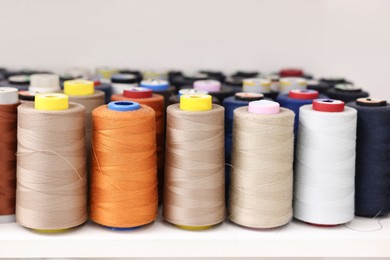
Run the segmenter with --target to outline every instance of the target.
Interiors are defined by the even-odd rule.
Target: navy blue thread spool
[[[169,85],[169,82],[165,80],[142,80],[140,84],[141,87],[144,87],[152,90],[153,92],[154,93],[162,95],[164,98],[165,109],[167,107],[169,103],[169,99],[175,92],[175,87]]]
[[[362,89],[351,84],[336,84],[334,88],[330,89],[326,92],[326,95],[330,98],[344,101],[345,102],[351,102],[356,100],[359,98],[364,98],[369,96],[369,93],[362,90]]]
[[[105,95],[105,103],[107,104],[111,101],[112,89],[111,85],[110,84],[101,82],[100,80],[92,79],[94,81],[95,89],[96,90],[103,91]]]
[[[264,95],[264,97],[271,98],[269,99],[275,100],[279,92],[272,90],[272,82],[270,78],[248,78],[243,80],[243,85],[242,89],[244,93],[245,92],[260,93]]]
[[[225,162],[229,165],[231,161],[232,145],[233,125],[234,109],[244,106],[248,106],[249,102],[254,101],[260,100],[264,98],[264,94],[258,93],[240,92],[232,96],[224,99],[223,104],[225,111]],[[226,191],[227,193],[230,181],[230,166],[226,164],[225,171],[225,175]]]
[[[139,83],[143,80],[143,76],[141,72],[137,70],[133,70],[123,69],[124,70],[119,70],[119,74],[127,74],[134,75],[136,79],[137,83]]]
[[[327,91],[331,88],[332,88],[332,85],[323,81],[315,80],[308,80],[307,83],[307,89],[315,90],[319,92],[321,94],[326,94]]]
[[[320,79],[320,82],[323,82],[328,84],[329,86],[330,84],[330,88],[334,88],[337,84],[353,84],[352,82],[348,80],[343,77],[324,77]]]
[[[189,89],[183,89],[179,90],[178,95],[174,95],[169,98],[169,105],[173,104],[177,104],[180,103],[180,97],[181,95],[190,94],[208,94],[208,92],[203,90],[192,89],[188,88]],[[220,104],[218,99],[214,97],[212,97],[212,103],[215,104]]]
[[[248,71],[240,70],[231,75],[232,77],[236,77],[244,79],[247,78],[251,78],[258,77],[260,74],[260,72],[256,71]]]
[[[224,83],[226,76],[222,71],[206,70],[200,70],[200,73],[203,74],[207,75],[210,79],[214,79],[220,81],[222,83]]]
[[[357,126],[356,161],[355,194],[355,215],[365,217],[373,217],[385,215],[390,212],[390,105],[384,100],[378,100],[367,98],[361,98],[356,101],[348,103],[347,105],[357,110]]]
[[[295,114],[294,127],[294,131],[295,137],[297,136],[297,132],[299,123],[299,110],[301,106],[309,104],[312,104],[313,100],[319,98],[323,99],[327,98],[327,96],[321,95],[319,95],[318,91],[314,90],[295,89],[290,91],[288,94],[282,94],[278,96],[276,100],[280,105],[282,107],[288,108],[288,109],[292,110]]]

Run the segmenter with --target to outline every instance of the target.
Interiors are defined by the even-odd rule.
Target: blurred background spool
[[[30,85],[28,89],[28,91],[34,94],[41,93],[52,93],[59,92],[61,91],[60,84],[60,80],[58,75],[54,74],[34,74],[30,76]]]
[[[180,104],[170,105],[167,110],[167,130],[164,192],[163,215],[165,220],[182,228],[193,230],[201,230],[224,221],[225,216],[224,149],[224,110],[221,106],[212,104],[210,95],[181,95]]]
[[[261,75],[262,74],[258,71],[251,71],[239,70],[237,71],[231,75],[231,77],[242,78],[242,79],[251,78],[255,78]]]
[[[143,226],[156,220],[158,203],[157,188],[156,128],[155,114],[152,108],[129,101],[116,101],[95,109],[93,113],[93,139],[92,160],[91,179],[90,212],[91,220],[101,225],[121,230]]]
[[[183,89],[179,90],[178,95],[174,95],[169,98],[169,105],[173,104],[177,104],[180,103],[180,97],[181,95],[192,94],[208,94],[208,92],[204,90],[190,89],[184,88],[186,89]],[[219,100],[217,98],[213,97],[212,98],[212,103],[215,104],[219,104]]]
[[[200,70],[199,73],[204,74],[208,76],[208,78],[216,80],[222,83],[226,82],[225,81],[226,76],[222,71],[214,70]]]
[[[30,75],[29,75],[23,74],[25,75],[15,75],[8,77],[8,84],[13,87],[17,88],[19,90],[28,90],[28,86],[30,85]]]
[[[235,91],[234,88],[223,85],[222,85],[220,81],[214,80],[198,80],[200,81],[195,81],[193,84],[193,89],[207,91],[209,95],[218,99],[219,104],[222,104],[224,99],[230,96],[234,95]]]
[[[112,96],[112,101],[133,101],[145,106],[151,107],[155,111],[156,127],[157,156],[157,164],[158,180],[159,194],[161,199],[162,194],[164,170],[164,163],[165,141],[165,115],[164,100],[163,96],[157,94],[153,94],[151,90],[147,88],[137,87],[129,88],[124,90],[123,94],[120,95],[118,94]]]
[[[64,93],[68,95],[69,101],[83,105],[85,108],[85,114],[86,118],[85,120],[86,140],[86,144],[88,163],[88,167],[90,160],[91,140],[92,130],[92,110],[99,106],[104,105],[105,99],[104,92],[95,90],[94,83],[93,81],[80,79],[76,80],[70,80],[64,82]]]
[[[354,193],[356,125],[357,113],[355,109],[348,107],[344,107],[344,102],[330,99],[318,99],[313,101],[313,105],[305,105],[300,108],[300,114],[298,132],[298,142],[296,148],[294,198],[294,217],[307,223],[322,225],[335,225],[347,223],[354,218]]]
[[[322,98],[323,99],[328,97],[324,95],[319,95],[318,91],[312,90],[299,89],[295,89],[290,91],[288,94],[282,94],[277,97],[276,101],[283,107],[287,108],[291,110],[295,113],[294,127],[294,131],[295,137],[297,134],[298,127],[299,121],[299,111],[300,107],[304,105],[310,104],[312,103],[314,99]]]
[[[205,80],[210,79],[208,75],[201,73],[197,72],[199,73],[179,73],[171,74],[170,80],[171,86],[172,84],[175,88],[175,92],[177,92],[185,86],[190,86],[192,87],[194,82],[198,80]]]
[[[138,70],[122,69],[120,71],[119,69],[119,74],[130,74],[135,76],[137,83],[140,83],[142,81],[143,77],[142,73],[140,73],[142,72]]]
[[[119,73],[118,69],[110,67],[105,66],[101,66],[96,68],[95,73],[96,77],[103,83],[110,83],[111,81],[112,76]]]
[[[169,102],[169,98],[175,93],[175,87],[169,85],[169,82],[165,80],[142,80],[139,86],[150,89],[155,93],[163,96],[164,98],[164,104],[165,108],[167,107]]]
[[[326,94],[326,92],[333,87],[329,84],[325,82],[313,79],[307,81],[307,89],[311,90],[315,90],[319,92],[321,94]]]
[[[264,78],[249,78],[243,80],[243,85],[242,90],[243,92],[260,93],[264,95],[264,97],[271,98],[269,99],[275,100],[278,94],[278,92],[274,91],[270,88],[272,83],[270,79]]]
[[[129,74],[113,74],[111,78],[112,94],[122,94],[125,88],[133,87],[137,87],[138,85],[138,81],[135,75]]]
[[[273,228],[287,224],[292,219],[293,159],[293,129],[294,115],[292,111],[284,108],[280,108],[278,103],[267,100],[249,102],[248,106],[237,108],[234,112],[234,117],[232,163],[232,168],[229,205],[229,217],[232,222],[242,226],[254,228]]]
[[[278,74],[281,77],[294,77],[310,79],[312,78],[312,75],[309,74],[303,71],[302,69],[298,68],[284,68],[280,70]]]
[[[87,219],[87,187],[86,164],[85,135],[85,110],[83,106],[75,103],[68,103],[68,95],[56,93],[37,94],[35,103],[24,103],[18,107],[18,132],[16,218],[17,222],[22,226],[40,231],[51,232],[60,231],[83,224]]]
[[[92,79],[90,80],[94,81],[95,90],[98,90],[104,92],[105,98],[105,103],[108,104],[111,100],[112,90],[112,86],[110,84],[101,82],[100,80],[96,79]]]
[[[343,77],[337,76],[333,76],[331,77],[324,77],[320,78],[320,82],[328,84],[331,87],[329,88],[333,88],[338,84],[351,84],[353,83]]]
[[[354,101],[359,98],[369,97],[369,93],[362,90],[362,89],[351,84],[338,84],[333,88],[329,89],[326,93],[326,95],[330,98],[344,101],[345,103]]]
[[[146,70],[142,72],[142,75],[143,79],[148,80],[167,80],[168,76],[168,72],[164,70]]]
[[[307,81],[305,78],[295,77],[284,77],[286,78],[281,78],[279,82],[280,84],[280,90],[279,94],[288,94],[290,90],[297,89],[306,89],[307,87]]]
[[[368,98],[361,98],[354,102],[348,103],[347,105],[357,110],[357,137],[356,150],[355,207],[355,215],[366,217],[375,217],[384,215],[390,212],[390,162],[389,158],[390,154],[390,106],[385,100],[381,100]]]
[[[15,222],[15,204],[16,182],[16,160],[17,136],[17,108],[19,104],[18,95],[18,89],[9,87],[0,87],[0,131],[1,135],[0,142],[0,223]]]

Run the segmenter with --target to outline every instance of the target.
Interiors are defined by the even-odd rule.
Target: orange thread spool
[[[118,101],[94,109],[92,113],[93,126],[92,141],[92,155],[90,207],[92,221],[105,226],[116,228],[129,228],[142,226],[152,222],[156,219],[158,210],[157,179],[155,113],[152,108],[133,102]],[[133,108],[128,110],[129,106]]]
[[[116,94],[111,96],[111,101],[133,101],[138,103],[144,105],[151,107],[155,112],[156,118],[156,129],[157,151],[157,162],[159,190],[160,197],[162,193],[162,187],[164,171],[165,137],[165,116],[164,101],[164,97],[158,94],[153,94],[151,90],[146,88],[138,87],[132,87],[124,90],[124,94]]]

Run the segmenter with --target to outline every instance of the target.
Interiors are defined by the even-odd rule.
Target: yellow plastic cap
[[[90,95],[94,94],[95,89],[94,88],[94,82],[92,81],[80,79],[75,79],[77,80],[69,80],[64,82],[64,93],[68,95],[77,96],[81,96]]]
[[[35,109],[40,110],[52,111],[55,110],[64,110],[68,109],[69,106],[68,97],[66,94],[54,93],[45,93],[43,94],[37,94],[35,97]]]
[[[181,110],[190,111],[207,111],[212,109],[212,97],[211,95],[203,94],[185,94],[180,96],[180,108]]]

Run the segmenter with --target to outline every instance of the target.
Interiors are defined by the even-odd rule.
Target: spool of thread
[[[347,103],[347,102],[351,102],[356,100],[359,98],[364,98],[369,96],[369,93],[362,90],[362,89],[351,84],[336,84],[334,88],[330,89],[326,92],[329,97],[333,99],[336,99],[341,100]]]
[[[16,182],[16,162],[17,132],[17,108],[19,104],[18,95],[18,91],[16,88],[6,87],[0,87],[0,131],[1,135],[0,144],[0,216],[0,223],[7,223],[15,221],[15,204]]]
[[[351,221],[354,217],[354,188],[355,166],[356,120],[358,114],[354,108],[344,107],[344,102],[330,99],[318,99],[313,101],[313,105],[305,105],[300,108],[300,113],[298,133],[298,141],[296,149],[295,166],[294,207],[294,217],[305,222],[325,226],[339,225]]]
[[[117,230],[133,229],[151,223],[156,219],[158,203],[157,188],[156,128],[155,114],[152,108],[129,101],[116,101],[97,108],[93,112],[93,144],[91,178],[90,214],[91,220],[101,225]]]
[[[105,95],[105,103],[108,104],[110,102],[112,93],[112,86],[110,84],[104,83],[103,83],[99,80],[94,80],[95,90],[103,91]]]
[[[70,67],[72,68],[68,68],[65,73],[67,75],[69,75],[75,78],[78,78],[87,79],[91,77],[91,72],[88,68],[82,67]]]
[[[297,77],[289,77],[285,78],[281,78],[279,82],[280,82],[280,93],[278,94],[288,94],[290,90],[297,89],[306,89],[307,85],[307,83],[306,79]]]
[[[378,217],[390,212],[390,162],[389,158],[390,152],[390,106],[385,100],[381,100],[368,98],[361,98],[354,102],[348,103],[348,106],[357,110],[357,131],[356,154],[355,203],[355,215],[366,217]]]
[[[249,78],[255,78],[259,76],[260,74],[260,72],[256,71],[248,71],[240,70],[231,75],[232,77],[236,77],[244,79]]]
[[[60,93],[36,94],[35,102],[21,104],[18,108],[18,120],[17,177],[16,219],[19,224],[28,228],[46,232],[54,232],[78,226],[87,221],[87,187],[86,164],[85,135],[85,110],[83,106],[75,103],[68,103],[68,96]]]
[[[129,74],[113,74],[111,78],[112,94],[122,94],[125,88],[133,87],[137,87],[138,85],[138,80],[135,75]]]
[[[112,96],[112,101],[132,101],[150,107],[155,111],[156,127],[157,154],[157,166],[159,194],[161,198],[163,185],[162,187],[164,172],[164,163],[165,141],[165,113],[164,100],[163,96],[157,94],[153,94],[151,89],[139,87],[134,87],[132,88],[125,89],[122,95],[117,94]]]
[[[229,87],[234,88],[232,89],[236,92],[240,92],[242,91],[242,87],[244,78],[238,77],[227,77],[224,84]]]
[[[96,75],[100,78],[101,82],[106,83],[110,83],[110,80],[114,74],[118,74],[118,69],[113,68],[105,66],[103,66],[96,68],[96,72],[95,70]]]
[[[225,109],[225,159],[227,163],[230,163],[230,157],[232,149],[232,142],[233,124],[233,120],[234,110],[239,107],[246,106],[252,101],[260,100],[264,98],[264,95],[260,93],[240,92],[233,96],[229,97],[224,100],[223,105]],[[229,166],[226,168],[229,169]]]
[[[59,92],[61,91],[60,84],[60,80],[58,75],[54,74],[34,74],[30,76],[30,87],[29,85],[28,91],[35,94],[40,93],[52,93]]]
[[[279,76],[282,77],[304,77],[304,73],[302,69],[294,68],[284,68],[279,71]]]
[[[132,70],[124,69],[119,71],[119,74],[129,74],[134,75],[137,81],[137,83],[140,83],[142,81],[143,77],[142,73],[138,70]]]
[[[351,84],[353,83],[349,81],[343,77],[334,76],[332,77],[324,77],[320,79],[320,82],[323,82],[329,85],[331,87],[329,88],[333,88],[338,84]]]
[[[242,226],[254,228],[273,228],[287,224],[292,219],[293,161],[293,127],[294,115],[292,111],[284,108],[280,108],[277,102],[265,100],[250,102],[248,106],[237,108],[234,112],[234,126],[233,137],[232,168],[229,207],[229,217],[232,222]]]
[[[319,95],[318,91],[313,90],[297,89],[295,90],[290,90],[289,94],[282,94],[278,96],[276,100],[280,105],[282,107],[283,107],[287,108],[291,110],[295,113],[294,127],[294,131],[295,137],[297,134],[298,127],[299,121],[299,110],[301,106],[309,104],[312,104],[313,100],[316,99],[320,98],[322,99],[326,99],[327,97],[323,95]]]
[[[87,153],[88,161],[88,166],[90,161],[91,140],[92,130],[92,110],[104,104],[105,100],[104,92],[95,90],[94,83],[93,81],[79,79],[77,80],[64,81],[64,93],[68,95],[69,101],[83,105],[85,108],[85,116],[86,144]]]
[[[271,80],[266,78],[251,78],[247,79],[243,79],[243,86],[242,88],[243,92],[260,93],[261,93],[266,97],[275,100],[278,94],[278,92],[273,91],[271,88]]]
[[[205,80],[210,78],[205,74],[199,73],[190,74],[192,73],[185,73],[179,75],[179,74],[170,81],[173,86],[175,86],[175,87],[177,91],[184,87],[185,86],[192,86],[194,82],[194,81],[201,80]]]
[[[227,86],[223,86],[219,81],[213,80],[200,80],[194,82],[192,87],[197,90],[201,90],[206,91],[213,97],[217,98],[219,103],[222,104],[224,99],[230,96],[234,95],[235,91],[233,88]],[[187,88],[186,86],[183,88]]]
[[[180,97],[181,95],[185,95],[190,94],[190,95],[195,94],[208,94],[208,92],[204,90],[199,90],[188,88],[183,89],[179,90],[178,95],[174,95],[169,98],[169,105],[174,104],[180,103]],[[219,100],[217,98],[213,97],[212,98],[212,103],[215,104],[219,104]]]
[[[165,82],[168,78],[168,72],[164,70],[146,70],[142,72],[143,78],[143,79],[148,80],[165,80]]]
[[[200,73],[208,76],[208,78],[216,80],[223,83],[224,82],[226,77],[224,73],[222,71],[206,70],[200,70]]]
[[[182,71],[178,70],[171,70],[169,71],[168,72],[168,81],[173,85],[176,87],[174,84],[176,78],[183,77],[183,75]]]
[[[174,94],[176,90],[175,87],[169,85],[169,82],[165,80],[142,80],[140,86],[142,87],[150,89],[155,93],[163,96],[164,98],[164,103],[165,107],[167,107],[169,102],[169,98]]]
[[[35,94],[28,91],[19,91],[18,93],[19,99],[21,103],[30,102],[34,102],[35,98]]]
[[[13,87],[17,88],[19,90],[27,90],[30,83],[30,76],[28,75],[16,75],[8,77],[8,84]]]
[[[308,80],[307,83],[307,89],[314,90],[318,91],[320,94],[326,94],[326,93],[332,86],[329,84],[323,81],[315,80]]]
[[[225,216],[224,139],[224,110],[222,106],[212,104],[210,95],[181,95],[180,104],[170,105],[167,109],[167,132],[164,191],[163,216],[165,220],[184,229],[197,230],[206,229],[223,221]]]

